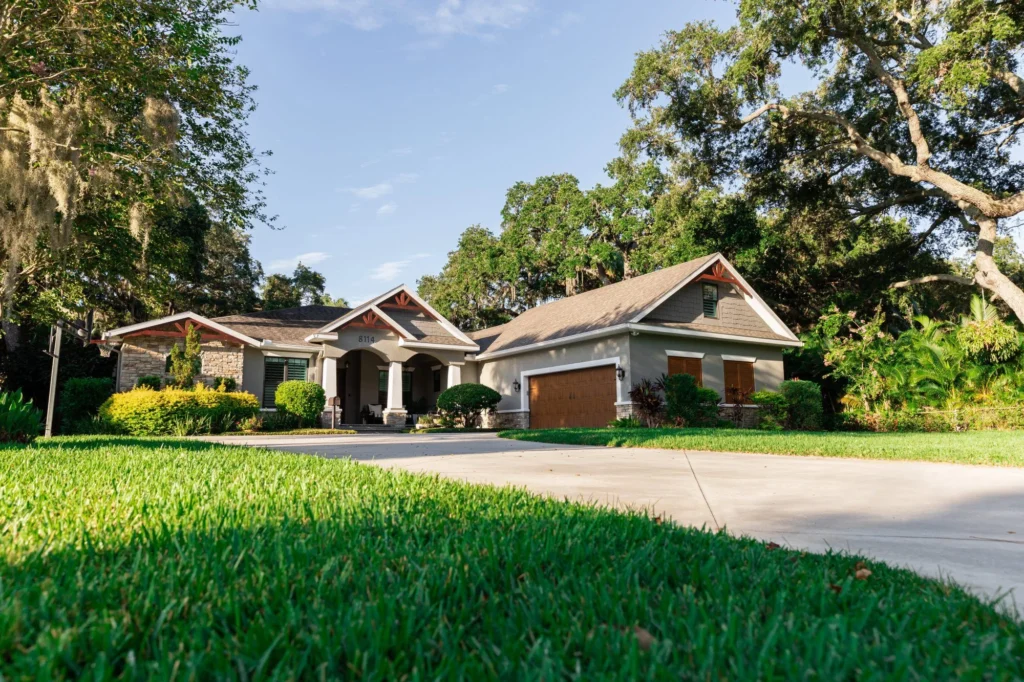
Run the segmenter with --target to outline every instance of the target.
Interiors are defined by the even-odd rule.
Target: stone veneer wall
[[[171,376],[165,371],[166,359],[174,345],[181,343],[181,339],[170,337],[134,337],[124,342],[121,351],[121,360],[118,391],[130,390],[141,376],[150,375],[161,376],[166,382]],[[197,379],[210,386],[216,377],[233,377],[241,388],[243,376],[243,346],[217,341],[201,344],[202,369]]]
[[[489,429],[529,429],[529,412],[516,411],[514,412],[498,412],[492,411],[483,415],[481,421],[481,427]]]

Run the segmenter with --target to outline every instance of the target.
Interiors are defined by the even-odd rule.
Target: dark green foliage
[[[466,428],[472,428],[477,425],[480,415],[494,409],[501,400],[500,394],[486,386],[474,383],[466,383],[453,386],[447,389],[438,396],[437,403],[437,408],[450,416],[462,419]]]
[[[666,404],[665,413],[670,420],[692,427],[716,425],[718,418],[718,406],[720,399],[717,391],[699,386],[694,377],[688,374],[677,374],[663,378],[661,382]]]
[[[630,428],[643,428],[644,424],[636,417],[628,417],[624,418],[619,418],[612,421],[608,424],[609,428],[625,429]]]
[[[758,406],[758,428],[764,430],[781,430],[786,427],[789,420],[789,404],[785,395],[771,391],[763,390],[752,393],[750,397],[751,402]]]
[[[265,412],[260,415],[263,431],[273,432],[290,431],[299,427],[299,418],[295,415],[281,410],[276,412]]]
[[[205,443],[81,438],[0,450],[0,468],[7,477],[0,518],[18,519],[19,529],[0,544],[0,623],[8,624],[0,641],[4,675],[11,679],[170,678],[175,667],[198,679],[678,680],[899,679],[910,671],[922,680],[1024,677],[1024,633],[1019,622],[959,588],[869,559],[870,579],[854,579],[858,557],[837,553],[816,555],[651,520],[648,516],[534,496],[518,489],[475,486],[436,477],[394,472],[350,462]],[[634,632],[637,626],[649,632],[654,642],[643,648]]]
[[[92,420],[97,416],[100,407],[113,392],[113,380],[108,378],[98,378],[81,377],[70,379],[65,383],[60,396],[59,408],[61,417],[61,432],[67,434],[89,432],[93,431]]]
[[[815,382],[796,380],[783,381],[780,387],[780,393],[785,398],[788,408],[788,424],[790,428],[800,430],[821,430],[823,409],[821,389]]]
[[[664,407],[660,383],[645,378],[634,384],[630,390],[629,394],[635,416],[647,427],[653,427],[659,425],[663,419]]]
[[[213,388],[216,390],[222,390],[228,392],[234,392],[237,387],[237,382],[235,378],[231,377],[215,377],[213,383]]]
[[[24,398],[20,389],[12,392],[0,392],[0,442],[31,443],[41,432],[43,415],[42,411],[34,407],[31,401]]]
[[[163,385],[163,381],[160,376],[152,375],[145,375],[138,378],[135,384],[135,388],[147,388],[155,391],[159,391]]]
[[[285,381],[278,386],[275,395],[275,405],[278,410],[294,416],[298,421],[299,426],[307,426],[318,423],[319,419],[325,408],[326,402],[326,395],[323,387],[316,383],[307,381],[297,380],[293,381]]]

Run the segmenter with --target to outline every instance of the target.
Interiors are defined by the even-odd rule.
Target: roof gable
[[[104,339],[120,338],[138,335],[184,336],[188,324],[193,323],[201,328],[206,328],[217,334],[245,344],[256,346],[260,345],[260,341],[219,322],[191,312],[184,312],[110,330],[103,334]]]

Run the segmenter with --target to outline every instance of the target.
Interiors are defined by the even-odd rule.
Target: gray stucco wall
[[[656,379],[668,371],[668,350],[705,353],[702,363],[704,387],[715,389],[724,397],[724,375],[723,354],[740,356],[755,357],[754,376],[756,390],[777,390],[783,379],[783,358],[781,349],[764,345],[711,340],[691,339],[675,336],[643,333],[629,339],[632,371],[631,380],[635,382],[643,378]]]
[[[748,304],[741,294],[730,285],[722,283],[717,284],[719,293],[718,318],[706,318],[703,313],[702,283],[696,282],[688,285],[668,299],[648,316],[647,320],[662,320],[680,322],[697,322],[703,325],[723,327],[735,330],[747,330],[759,332],[770,332],[771,328],[765,322]]]
[[[254,394],[262,406],[263,396],[264,368],[264,352],[258,348],[246,347],[244,351],[244,362],[242,378],[242,390]],[[308,357],[309,367],[306,374],[312,381],[316,375],[315,369],[317,361],[316,353],[309,353]]]
[[[628,371],[620,389],[624,398],[628,400],[629,374],[629,337],[625,333],[551,348],[528,352],[479,363],[467,363],[467,367],[472,364],[477,364],[475,381],[495,389],[503,397],[497,409],[501,411],[521,409],[522,393],[516,393],[512,386],[513,380],[521,378],[521,372],[612,358],[618,359],[621,366]],[[473,374],[473,370],[466,372],[464,367],[463,381],[471,381],[466,376]],[[528,390],[525,384],[521,391]]]

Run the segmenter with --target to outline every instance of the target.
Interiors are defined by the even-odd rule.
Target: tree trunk
[[[982,216],[978,218],[979,230],[975,261],[977,269],[975,280],[982,287],[998,295],[1014,313],[1020,322],[1024,323],[1024,292],[1000,271],[993,256],[994,246],[997,235],[998,220]]]

